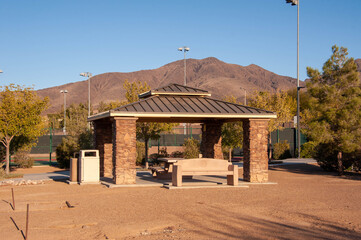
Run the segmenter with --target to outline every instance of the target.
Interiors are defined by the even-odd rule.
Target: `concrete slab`
[[[249,186],[244,184],[242,184],[235,186],[223,184],[209,185],[200,185],[196,184],[186,185],[182,184],[184,185],[180,187],[173,186],[171,185],[164,185],[163,187],[171,190],[178,189],[198,189],[203,188],[201,189],[208,188],[249,188]]]

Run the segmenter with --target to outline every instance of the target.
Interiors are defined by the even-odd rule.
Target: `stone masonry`
[[[97,120],[93,122],[94,128],[94,147],[99,150],[100,164],[100,175],[101,177],[105,177],[112,178],[113,176],[113,164],[112,159],[113,155],[112,136],[112,122],[107,118],[108,119],[103,119]]]
[[[243,121],[243,150],[244,158],[243,163],[244,179],[245,181],[261,183],[264,182],[268,182],[268,157],[267,153],[268,135],[268,119],[247,119]]]
[[[221,132],[222,122],[218,121],[207,121],[202,124],[202,139],[200,149],[201,153],[204,158],[209,158],[224,159],[223,156],[222,148],[221,143],[222,139],[221,136]]]
[[[136,122],[137,118],[115,117],[111,120],[113,120],[112,131],[113,153],[113,180],[115,184],[136,184]]]

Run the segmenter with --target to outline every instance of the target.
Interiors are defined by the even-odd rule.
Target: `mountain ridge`
[[[203,89],[211,92],[213,98],[219,98],[232,95],[237,97],[243,103],[245,92],[241,87],[247,90],[247,96],[254,90],[275,92],[279,90],[287,90],[295,87],[297,83],[297,79],[286,76],[282,76],[267,70],[255,64],[244,66],[224,62],[214,57],[210,57],[202,59],[187,59],[187,85],[193,87]],[[95,110],[100,102],[120,101],[125,99],[125,92],[123,88],[123,84],[125,80],[132,82],[136,81],[147,82],[152,89],[167,85],[173,83],[184,84],[184,64],[183,60],[179,60],[164,65],[158,68],[154,69],[141,70],[132,72],[109,72],[96,75],[91,78],[91,104]],[[48,96],[50,100],[50,107],[45,113],[53,113],[61,111],[63,104],[63,96],[59,91],[64,89],[68,90],[67,97],[67,106],[73,103],[87,103],[88,97],[88,80],[84,80],[53,87],[37,90],[38,95],[42,97]],[[356,60],[360,72],[361,66],[361,59]]]

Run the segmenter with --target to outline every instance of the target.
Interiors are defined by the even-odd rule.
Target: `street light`
[[[299,93],[300,89],[299,82],[299,0],[286,0],[286,3],[291,3],[292,6],[297,5],[297,142],[298,154],[297,158],[300,158],[300,150],[301,152],[300,145],[300,97]]]
[[[62,90],[59,92],[64,94],[64,123],[63,130],[63,134],[66,135],[66,93],[68,93],[68,91],[66,90]]]
[[[178,51],[183,51],[184,53],[184,83],[185,87],[187,85],[186,76],[186,52],[190,50],[190,48],[185,46],[183,47],[178,48]]]
[[[88,77],[88,118],[90,115],[90,78],[92,77],[92,73],[86,72],[80,73],[80,76],[87,77]]]
[[[241,87],[239,88],[242,89],[243,89],[245,93],[244,104],[246,107],[247,103],[247,92],[245,88]]]

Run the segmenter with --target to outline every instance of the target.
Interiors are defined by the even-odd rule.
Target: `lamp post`
[[[183,51],[184,53],[184,83],[185,87],[187,85],[186,76],[186,52],[190,50],[190,48],[185,46],[183,47],[178,48],[178,51]]]
[[[90,115],[90,78],[92,77],[92,73],[88,72],[84,72],[79,74],[81,75],[79,76],[88,77],[88,118]]]
[[[297,158],[300,158],[300,150],[301,152],[300,146],[301,148],[300,139],[300,97],[299,92],[301,88],[299,85],[299,0],[286,0],[286,3],[291,3],[292,7],[293,6],[297,5],[297,142],[298,154]]]
[[[247,105],[247,92],[245,88],[241,87],[239,88],[242,89],[243,89],[245,93],[244,104],[245,105]]]
[[[66,135],[66,94],[69,92],[66,90],[62,90],[59,92],[64,94],[64,123],[63,130],[63,134]]]

